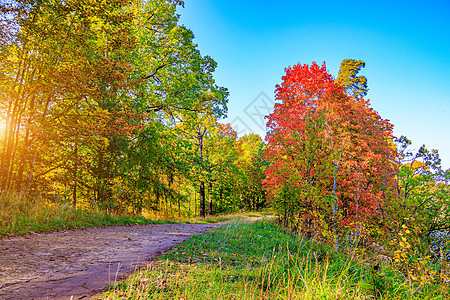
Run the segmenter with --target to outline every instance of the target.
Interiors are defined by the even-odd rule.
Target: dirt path
[[[89,297],[102,291],[109,284],[122,277],[140,265],[147,262],[193,235],[204,233],[222,225],[223,223],[215,224],[181,224],[110,227],[31,235],[19,237],[0,239],[0,299],[72,299],[80,299]]]

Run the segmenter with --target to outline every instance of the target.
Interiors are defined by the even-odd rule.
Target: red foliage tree
[[[392,145],[392,125],[387,121],[382,119],[369,105],[369,101],[349,96],[327,71],[325,64],[319,66],[313,62],[311,66],[298,64],[287,69],[282,84],[276,86],[276,99],[281,102],[275,105],[275,110],[269,117],[267,125],[269,132],[267,136],[268,148],[264,156],[271,164],[267,171],[264,186],[268,193],[268,197],[282,213],[285,224],[308,235],[320,233],[321,236],[337,236],[350,233],[349,228],[353,228],[351,236],[358,237],[363,224],[375,219],[382,220],[388,194],[393,184],[392,176],[393,170],[391,161],[395,153],[395,149]]]

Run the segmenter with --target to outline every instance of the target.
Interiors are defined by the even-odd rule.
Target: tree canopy
[[[228,90],[216,84],[213,75],[218,64],[210,57],[202,55],[193,41],[194,33],[178,23],[177,7],[184,3],[176,0],[136,1],[115,0],[111,1],[31,1],[4,1],[0,4],[2,33],[0,37],[0,109],[5,125],[0,136],[0,187],[2,192],[13,192],[31,197],[43,197],[52,201],[71,201],[73,207],[97,207],[112,212],[133,210],[140,213],[144,209],[157,213],[174,211],[173,205],[177,205],[179,213],[190,201],[190,193],[200,190],[200,215],[205,215],[205,183],[211,187],[208,196],[211,200],[215,190],[213,183],[222,181],[225,172],[238,172],[237,156],[232,155],[239,147],[230,127],[227,134],[218,122],[227,112]],[[239,196],[231,196],[233,200],[232,208],[240,206]],[[223,204],[217,199],[218,208]],[[208,212],[214,212],[211,204]]]

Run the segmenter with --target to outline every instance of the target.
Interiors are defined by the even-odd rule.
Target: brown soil
[[[129,226],[122,226],[102,228],[93,228],[81,230],[29,235],[18,237],[0,239],[0,299],[78,299],[87,298],[98,293],[107,288],[108,284],[122,278],[147,262],[193,235],[204,233],[222,225],[223,223],[215,224],[184,224]]]

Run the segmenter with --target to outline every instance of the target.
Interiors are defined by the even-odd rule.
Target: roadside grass
[[[205,234],[195,236],[176,247],[125,280],[111,285],[110,289],[95,299],[286,299],[448,299],[449,295],[448,287],[436,284],[421,284],[411,282],[392,266],[382,264],[378,270],[363,261],[314,242],[301,240],[278,227],[275,223],[267,220],[253,223],[233,222]]]
[[[69,204],[59,204],[49,203],[39,199],[30,200],[13,194],[4,194],[0,196],[0,236],[8,236],[28,234],[33,232],[37,233],[93,227],[123,225],[167,224],[182,223],[212,223],[219,222],[236,218],[243,218],[264,215],[256,213],[244,213],[214,216],[204,218],[196,217],[198,218],[181,219],[176,221],[170,220],[156,220],[130,214],[122,215],[110,215],[96,209],[92,210],[82,209],[78,209],[74,210]]]
[[[241,212],[239,213],[225,214],[219,215],[207,216],[204,218],[200,217],[190,218],[186,220],[180,219],[182,220],[178,220],[179,222],[192,223],[216,223],[234,219],[244,219],[249,218],[267,216],[272,214],[269,212]]]
[[[74,229],[86,227],[138,224],[175,223],[173,222],[153,221],[140,216],[126,215],[109,215],[96,210],[93,211],[80,209],[74,210],[69,205],[53,204],[46,203],[42,201],[32,201],[13,195],[2,195],[0,198],[0,236],[9,235],[21,235],[33,232],[37,233],[50,231]]]

